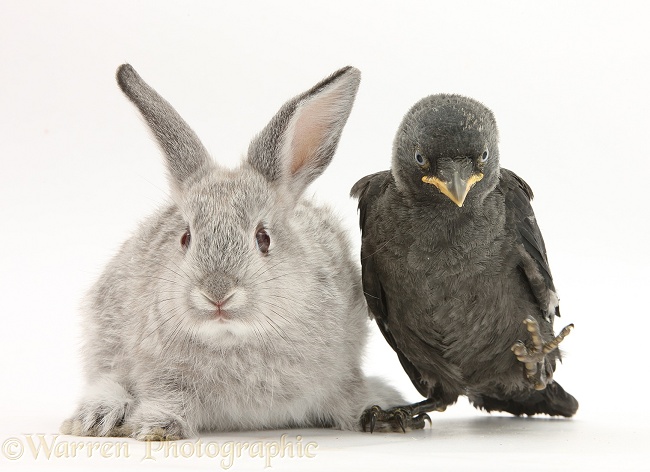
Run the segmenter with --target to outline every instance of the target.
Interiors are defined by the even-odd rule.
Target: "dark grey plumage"
[[[429,399],[416,408],[407,410],[408,416],[435,409],[439,410],[456,401],[459,395],[467,395],[474,406],[490,411],[506,411],[516,415],[542,413],[572,417],[579,403],[551,378],[560,355],[557,345],[570,330],[568,326],[556,339],[552,324],[560,309],[546,255],[546,249],[530,203],[534,193],[519,176],[499,166],[498,129],[492,112],[476,100],[456,95],[431,95],[416,103],[404,117],[394,141],[392,169],[364,177],[351,190],[359,200],[362,252],[363,286],[372,315],[418,391]],[[384,419],[381,414],[372,414],[372,421]]]

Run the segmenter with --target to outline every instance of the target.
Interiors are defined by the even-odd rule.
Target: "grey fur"
[[[559,315],[558,300],[550,273],[543,240],[530,205],[532,191],[522,179],[499,165],[498,129],[492,112],[479,102],[463,96],[441,94],[427,97],[415,104],[403,119],[394,142],[392,169],[362,178],[352,189],[352,195],[359,198],[360,222],[363,235],[362,250],[363,284],[369,306],[382,332],[395,351],[417,389],[439,410],[456,401],[458,395],[467,395],[476,407],[520,414],[542,413],[570,416],[577,410],[577,401],[550,379],[560,356],[559,350],[550,351],[540,363],[540,380],[549,380],[546,389],[539,391],[525,374],[524,367],[510,349],[517,340],[531,341],[523,320],[530,318],[539,322],[542,339],[553,340],[553,319]],[[422,181],[434,177],[447,182],[453,169],[466,176],[482,174],[460,207],[433,185]],[[490,150],[486,162],[480,160],[485,150]]]
[[[129,65],[122,65],[116,74],[121,88],[142,113],[165,154],[174,200],[145,221],[114,257],[88,295],[84,315],[84,358],[87,389],[78,409],[60,428],[64,434],[99,436],[131,436],[142,440],[186,438],[204,430],[231,430],[322,426],[358,431],[360,414],[372,404],[395,405],[401,400],[395,390],[361,374],[360,359],[367,333],[367,319],[358,270],[350,254],[347,237],[333,213],[301,197],[304,187],[328,165],[354,101],[360,75],[355,68],[342,69],[307,92],[289,101],[253,141],[246,159],[236,171],[225,170],[214,164],[194,133],[169,104],[148,86]],[[256,231],[265,227],[272,241],[267,255],[256,246]],[[181,238],[188,228],[191,235],[189,246],[181,246]],[[227,318],[218,318],[218,310],[227,312]]]

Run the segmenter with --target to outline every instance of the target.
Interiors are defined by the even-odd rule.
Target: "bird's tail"
[[[563,389],[557,382],[551,381],[544,390],[536,390],[529,394],[516,396],[512,398],[497,398],[483,395],[470,397],[471,402],[475,407],[489,412],[496,411],[502,411],[510,413],[517,416],[525,415],[546,414],[552,416],[557,416],[572,417],[576,412],[579,405],[577,400]]]

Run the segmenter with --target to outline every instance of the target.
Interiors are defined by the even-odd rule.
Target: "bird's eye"
[[[182,234],[181,239],[181,245],[184,249],[188,249],[191,241],[191,234],[189,228]]]
[[[421,153],[418,151],[416,151],[414,157],[417,163],[417,164],[421,166],[425,164],[425,160]]]
[[[271,241],[268,233],[264,227],[260,227],[257,231],[255,236],[256,240],[256,246],[259,252],[264,255],[268,254],[269,249]]]
[[[488,150],[485,150],[482,154],[480,158],[480,162],[484,163],[485,162],[488,160],[489,154]]]

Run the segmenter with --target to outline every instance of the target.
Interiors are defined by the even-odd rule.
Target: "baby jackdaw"
[[[465,394],[476,408],[522,415],[546,414],[570,417],[576,412],[579,403],[551,378],[561,354],[557,347],[573,326],[569,325],[555,337],[552,323],[559,314],[558,300],[548,264],[545,246],[530,203],[534,193],[523,179],[499,165],[498,132],[494,114],[480,102],[458,95],[438,94],[421,99],[404,117],[394,141],[392,169],[364,177],[354,185],[351,194],[359,199],[363,285],[371,314],[418,391],[428,399],[422,402],[385,411],[375,407],[367,411],[363,422],[373,430],[377,424],[397,423],[404,428],[421,428],[428,411],[441,411]]]

